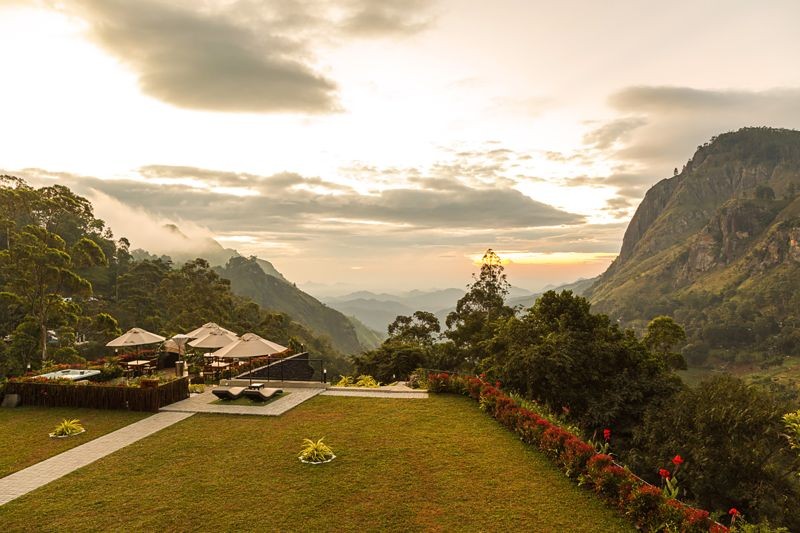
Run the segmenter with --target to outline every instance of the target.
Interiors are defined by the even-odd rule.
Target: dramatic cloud
[[[725,90],[703,90],[684,87],[658,87],[642,86],[623,89],[609,97],[609,104],[625,116],[600,126],[585,136],[588,142],[594,140],[598,148],[605,146],[613,157],[653,176],[652,183],[670,175],[673,167],[679,167],[693,155],[695,148],[715,135],[749,126],[764,126],[794,128],[800,127],[800,89],[792,88],[757,91]],[[620,146],[615,145],[614,141],[622,141]],[[614,153],[611,147],[619,147]],[[614,136],[621,131],[623,136]]]
[[[427,12],[431,4],[430,0],[382,0],[378,1],[366,0],[357,0],[349,3],[350,11],[342,26],[345,31],[354,35],[370,37],[380,37],[388,35],[407,34],[415,33],[428,27],[433,20]]]
[[[237,24],[223,15],[198,12],[164,3],[142,0],[131,2],[123,0],[80,0],[75,3],[78,14],[89,22],[90,33],[97,42],[128,65],[137,73],[142,90],[147,94],[180,107],[220,111],[279,112],[298,112],[313,113],[334,111],[338,106],[335,95],[335,83],[316,72],[305,60],[306,51],[298,43],[269,31],[257,32]]]
[[[35,180],[56,179],[82,193],[96,191],[136,209],[142,209],[167,220],[196,220],[216,232],[258,232],[267,228],[272,234],[302,235],[329,232],[344,236],[355,227],[358,232],[369,228],[369,234],[400,232],[431,231],[449,234],[460,231],[501,233],[517,229],[581,223],[583,218],[534,200],[512,188],[471,186],[450,178],[411,178],[408,187],[387,189],[375,194],[360,194],[347,187],[313,177],[309,178],[287,173],[267,177],[184,167],[150,166],[142,169],[143,180],[105,180],[28,170],[23,175]],[[246,188],[254,194],[219,194],[229,188]]]
[[[48,4],[86,20],[88,36],[126,65],[136,74],[142,91],[155,98],[182,108],[229,112],[251,112],[330,113],[340,110],[337,84],[315,65],[314,52],[320,43],[327,44],[349,38],[409,34],[422,30],[432,21],[428,11],[432,0],[396,0],[376,2],[369,0],[321,0],[306,2],[298,0],[264,3],[246,0],[229,2],[208,2],[149,0],[76,0],[62,5],[48,0]]]
[[[584,142],[596,149],[603,150],[610,148],[618,142],[627,141],[635,129],[647,123],[643,118],[637,117],[627,117],[613,120],[591,131],[584,136]]]

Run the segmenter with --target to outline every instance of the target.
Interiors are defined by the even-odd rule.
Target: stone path
[[[361,387],[330,387],[322,394],[329,396],[362,397],[385,398],[408,399],[423,399],[428,398],[427,390],[413,389],[404,382],[399,382],[392,385],[384,385],[377,388]]]
[[[261,406],[237,405],[224,405],[211,403],[218,400],[211,392],[210,386],[204,393],[192,396],[188,399],[177,402],[161,408],[161,411],[183,412],[190,413],[205,413],[228,414],[272,416],[277,416],[282,414],[309,399],[323,392],[326,389],[305,387],[299,388],[284,387],[282,389],[287,395]]]
[[[429,397],[427,391],[403,390],[391,390],[387,387],[383,387],[379,389],[371,388],[349,388],[331,388],[322,393],[322,395],[329,396],[362,397],[383,398],[406,399],[424,399]]]
[[[0,479],[0,506],[112,453],[139,440],[189,417],[192,413],[161,412],[64,452],[27,468]]]

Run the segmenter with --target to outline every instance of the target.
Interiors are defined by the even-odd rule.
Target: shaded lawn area
[[[385,399],[317,396],[280,417],[196,415],[0,508],[0,520],[6,531],[35,530],[312,531],[455,531],[519,530],[530,531],[633,531],[632,526],[589,491],[578,487],[544,458],[479,410],[470,399],[451,395],[432,395],[430,399]],[[301,464],[297,458],[302,439],[323,437],[338,456],[333,462],[320,466]]]
[[[73,408],[26,407],[0,409],[0,478],[5,476],[125,426],[144,418],[153,413]],[[65,418],[71,419],[78,418],[87,431],[79,435],[63,439],[54,439],[49,437],[49,433]]]

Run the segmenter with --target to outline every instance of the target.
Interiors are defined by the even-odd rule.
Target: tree
[[[685,358],[679,353],[674,351],[675,348],[686,341],[686,334],[683,328],[675,322],[673,318],[668,316],[658,316],[649,322],[643,340],[645,346],[649,349],[657,356],[661,358],[668,367],[675,369],[687,369]]]
[[[379,381],[384,383],[391,382],[397,379],[404,379],[416,369],[425,365],[428,359],[426,348],[418,344],[410,343],[404,343],[390,339],[382,344],[378,349],[365,352],[351,358],[357,374],[364,374],[373,376]]]
[[[66,321],[76,321],[79,309],[67,298],[77,296],[90,296],[92,291],[91,283],[74,272],[75,266],[62,238],[42,227],[30,225],[24,227],[21,232],[12,234],[10,250],[0,251],[0,267],[7,291],[16,295],[22,301],[27,317],[36,324],[40,332],[39,344],[42,362],[47,356],[47,332],[49,326],[60,325]],[[101,258],[95,255],[96,251],[81,241],[72,249],[84,258],[92,257]]]
[[[588,301],[568,291],[559,292],[549,291],[542,295],[524,316],[509,318],[498,331],[491,363],[486,368],[506,385],[529,397],[542,402],[558,412],[566,406],[575,421],[590,433],[599,428],[614,427],[617,435],[629,434],[643,417],[647,405],[663,401],[680,388],[680,380],[636,338],[632,331],[622,331],[604,315],[591,313]]]
[[[435,338],[441,330],[438,318],[432,313],[424,311],[416,311],[410,316],[399,315],[388,327],[388,332],[390,337],[398,341],[405,342],[427,346],[433,345]]]
[[[656,469],[678,453],[686,461],[681,471],[680,486],[704,509],[724,511],[734,506],[755,520],[769,518],[795,530],[800,527],[800,519],[796,512],[800,494],[797,477],[793,475],[797,464],[797,457],[793,457],[783,434],[782,414],[788,411],[786,403],[767,390],[748,385],[739,379],[729,376],[718,376],[700,383],[697,387],[684,389],[663,405],[648,410],[643,425],[636,433],[635,443],[638,472],[654,481]]]
[[[469,290],[457,303],[455,311],[449,313],[446,320],[447,330],[444,334],[452,343],[454,348],[459,354],[460,364],[467,367],[474,367],[485,355],[499,325],[514,314],[513,309],[505,305],[505,298],[508,294],[510,285],[507,280],[501,260],[493,250],[488,249],[482,259],[481,270],[477,276],[473,274],[474,283],[468,286]]]

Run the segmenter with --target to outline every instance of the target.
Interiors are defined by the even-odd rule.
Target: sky
[[[601,274],[619,251],[625,227],[647,189],[679,168],[713,135],[747,126],[800,127],[799,4],[794,1],[651,1],[417,0],[71,0],[0,0],[0,171],[28,179],[32,184],[63,183],[94,201],[96,214],[135,246],[166,254],[185,244],[162,229],[171,222],[199,243],[208,236],[244,255],[257,255],[271,261],[287,278],[320,293],[363,289],[392,292],[439,287],[464,287],[486,248],[499,252],[513,285],[531,289]]]

